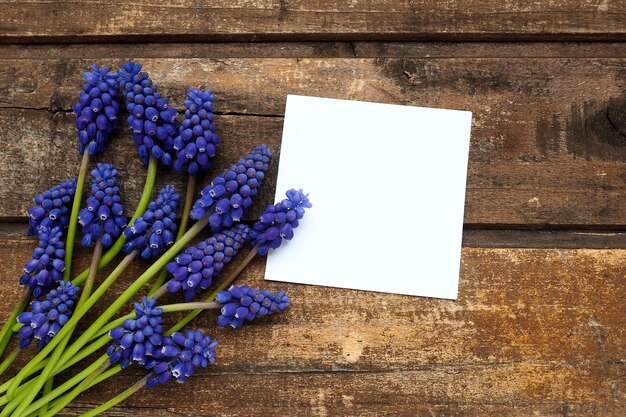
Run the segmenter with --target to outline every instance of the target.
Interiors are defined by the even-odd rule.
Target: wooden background
[[[238,281],[274,289],[283,288],[293,297],[293,307],[285,314],[254,323],[239,331],[214,328],[214,314],[201,315],[195,327],[207,330],[219,340],[218,363],[181,386],[173,383],[136,395],[105,415],[119,416],[626,416],[626,50],[626,4],[621,0],[479,1],[403,0],[217,0],[211,1],[171,0],[167,2],[0,1],[0,278],[0,317],[6,317],[20,291],[16,283],[36,241],[25,236],[25,211],[36,193],[75,175],[79,163],[71,106],[82,83],[81,73],[92,62],[115,67],[129,58],[140,60],[164,94],[180,109],[187,87],[211,87],[217,95],[217,130],[222,139],[216,169],[224,168],[257,143],[279,148],[286,94],[290,93],[471,110],[474,114],[471,145],[459,300],[451,301],[262,282],[263,260],[256,260]],[[132,211],[145,175],[126,131],[121,129],[102,158],[120,167],[125,201]],[[74,416],[104,401],[142,376],[140,369],[130,369],[77,399],[62,415]],[[273,199],[276,161],[248,222]],[[173,182],[182,190],[183,179],[161,170],[158,183]],[[138,262],[123,281],[128,282],[146,266]],[[89,253],[81,249],[76,269],[88,264]],[[409,207],[400,221],[412,221]],[[385,239],[383,228],[372,239]]]

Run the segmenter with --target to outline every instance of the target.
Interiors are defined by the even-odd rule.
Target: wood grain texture
[[[216,0],[205,2],[174,0],[166,2],[106,2],[57,0],[45,1],[0,1],[5,12],[0,17],[0,39],[4,42],[54,42],[164,40],[189,41],[242,40],[333,40],[342,39],[365,40],[471,39],[598,40],[624,39],[626,35],[624,24],[626,12],[621,1],[589,0],[535,2],[507,1],[492,3],[475,0],[448,2],[433,0],[357,0],[353,1],[303,0]]]
[[[196,320],[194,328],[207,330],[219,340],[218,364],[192,378],[184,387],[172,383],[134,397],[106,415],[166,415],[275,416],[476,415],[618,416],[626,404],[626,318],[622,304],[626,291],[626,250],[552,250],[467,248],[463,250],[459,301],[441,300],[298,285],[263,282],[264,261],[258,258],[244,273],[238,282],[273,289],[284,288],[294,301],[287,313],[250,324],[239,331],[214,328],[215,313],[205,313]],[[14,284],[33,244],[32,238],[0,238],[0,277],[0,315],[5,318],[19,291]],[[76,415],[87,406],[99,403],[141,377],[139,370],[133,368],[79,398],[77,406],[60,415]],[[138,262],[102,301],[104,305],[142,270]],[[77,268],[88,264],[88,253],[79,251]]]
[[[542,227],[550,226],[603,227],[619,230],[626,222],[624,163],[626,159],[626,118],[622,109],[626,102],[626,58],[439,58],[271,58],[145,59],[141,60],[164,94],[179,108],[188,85],[212,87],[218,96],[216,125],[222,140],[215,171],[227,167],[255,145],[264,142],[278,150],[286,95],[290,93],[470,110],[474,113],[465,216],[467,225]],[[80,82],[80,74],[90,61],[79,59],[4,59],[0,70],[0,177],[5,181],[0,194],[0,217],[20,218],[34,195],[57,182],[72,176],[78,165],[70,108]],[[104,158],[121,166],[127,207],[133,209],[143,181],[143,169],[138,162],[127,133],[122,128]],[[273,167],[252,217],[273,198],[276,162]],[[159,177],[159,185],[171,180],[181,189],[180,180],[166,173]],[[115,66],[120,59],[98,61]]]

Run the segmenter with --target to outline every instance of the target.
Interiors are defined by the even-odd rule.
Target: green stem
[[[79,213],[82,200],[83,191],[89,165],[90,157],[89,152],[85,150],[82,158],[77,181],[69,223],[65,248],[65,263],[64,280],[69,281],[71,274],[72,258],[74,245]]]
[[[77,323],[72,324],[68,321],[63,327],[66,333],[54,351],[48,363],[44,368],[39,376],[35,380],[33,387],[29,391],[25,398],[21,399],[18,408],[14,411],[15,416],[21,416],[25,411],[37,395],[42,385],[49,385],[48,381],[53,378],[52,374],[57,361],[61,358],[63,351],[69,342],[74,329]],[[97,272],[97,266],[102,255],[103,248],[101,238],[98,238],[95,244],[88,277],[83,286],[80,297],[76,306],[76,310],[80,310],[90,298]],[[9,414],[4,411],[0,414],[0,417],[3,417]],[[61,331],[56,337],[61,337]],[[7,393],[8,398],[11,398],[10,393]],[[47,408],[47,404],[41,407]],[[47,394],[44,388],[44,395]]]
[[[95,336],[98,332],[120,309],[126,303],[157,273],[195,237],[208,223],[209,216],[205,216],[190,228],[188,232],[167,251],[123,292],[94,322],[72,345],[68,347],[60,360],[61,364],[65,363],[73,356],[79,352],[81,348]],[[56,340],[68,334],[67,325],[75,326],[77,321],[81,319],[92,305],[101,297],[108,287],[104,288],[111,275],[94,293],[86,303],[73,314],[70,320],[42,351],[30,361],[13,379],[7,394],[10,399],[14,396],[17,388],[36,363],[49,355],[57,345]],[[36,390],[39,390],[45,381],[42,374],[37,379],[38,381],[35,385]]]
[[[30,288],[26,287],[22,293],[18,303],[9,316],[5,322],[0,332],[0,357],[3,355],[6,348],[9,343],[11,338],[13,334],[13,326],[16,321],[19,314],[23,312],[28,304],[32,292]],[[0,374],[2,374],[3,370]]]
[[[81,415],[80,417],[90,417],[95,416],[105,411],[118,404],[130,396],[144,387],[147,381],[154,373],[150,373],[143,378],[132,386],[105,403]]]
[[[39,416],[44,417],[50,415],[54,415],[61,410],[82,392],[87,389],[96,378],[110,366],[110,363],[106,354],[80,373],[80,378],[77,378],[69,387],[79,383],[74,389],[61,397],[63,401],[55,401],[54,405],[48,410],[46,406],[46,411]],[[44,397],[36,402],[26,409],[25,414],[27,415],[37,409],[38,403],[42,403],[45,401],[46,404],[59,396],[59,394],[63,393],[68,390],[65,388],[64,390],[56,392],[50,393],[48,398]]]
[[[20,347],[16,347],[5,359],[0,365],[0,375],[4,373],[16,359],[21,351]]]
[[[187,230],[189,219],[189,215],[194,201],[196,181],[196,176],[191,174],[188,178],[185,202],[182,214],[181,221],[177,234],[176,240],[178,240],[184,235]],[[155,281],[148,294],[148,298],[153,297],[155,292],[163,285],[167,277],[168,273],[166,269],[163,269]]]
[[[249,252],[242,262],[233,273],[226,278],[224,282],[207,297],[205,301],[209,302],[213,301],[219,292],[225,290],[252,260],[256,255],[258,251],[258,244]],[[170,335],[174,332],[178,331],[190,322],[202,312],[202,308],[194,310],[173,326],[166,334]]]
[[[101,239],[100,237],[96,242],[93,254],[88,277],[82,289],[80,297],[76,307],[77,308],[81,307],[90,296],[95,282],[95,279],[98,269],[97,267],[102,256],[103,247]],[[51,368],[50,371],[51,375],[44,385],[42,396],[45,396],[51,392],[54,384],[54,376],[52,373],[55,368]],[[47,413],[48,407],[48,402],[43,402],[40,407],[39,416],[42,417]],[[56,350],[63,350],[62,343]],[[69,341],[70,335],[66,338],[65,346]],[[48,364],[44,369],[49,368]],[[24,413],[28,414],[30,413],[26,412]]]
[[[150,157],[147,173],[147,176],[143,191],[139,202],[134,214],[128,224],[132,224],[137,218],[143,215],[149,204],[156,177],[158,162],[154,157]],[[103,268],[110,263],[121,250],[126,242],[126,237],[122,234],[102,257],[98,266],[99,270]],[[80,285],[84,282],[88,275],[90,269],[86,269],[79,274],[72,282],[75,285]]]

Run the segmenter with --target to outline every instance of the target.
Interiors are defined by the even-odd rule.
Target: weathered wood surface
[[[474,114],[466,206],[465,224],[474,225],[528,227],[605,227],[619,230],[626,222],[624,163],[626,159],[626,117],[623,108],[626,102],[626,59],[621,48],[597,48],[606,58],[527,57],[533,51],[518,47],[521,59],[460,57],[419,58],[410,56],[425,52],[415,48],[387,45],[385,53],[396,56],[408,53],[408,58],[275,58],[141,59],[163,93],[180,107],[187,86],[211,86],[218,96],[216,125],[223,141],[215,170],[229,166],[255,144],[267,143],[278,151],[286,93],[290,93],[471,110]],[[38,192],[75,174],[78,163],[70,108],[80,83],[80,72],[89,65],[90,59],[3,59],[0,73],[0,176],[4,181],[0,194],[0,217],[19,218]],[[143,168],[139,164],[127,133],[122,128],[104,158],[120,166],[128,208],[133,209],[142,185]],[[259,199],[267,203],[273,198],[276,162]],[[159,185],[171,180],[182,190],[181,179],[167,174],[159,177]],[[559,49],[545,45],[538,50],[552,55]],[[366,44],[362,53],[375,54],[377,47]],[[121,59],[97,60],[102,63],[118,65]],[[491,44],[492,55],[498,49]]]
[[[219,40],[334,40],[339,39],[372,40],[460,39],[547,40],[624,39],[626,35],[624,2],[617,0],[564,0],[529,2],[517,1],[487,2],[476,0],[446,2],[435,0],[393,0],[377,1],[369,0],[341,1],[315,0],[219,0],[208,1],[172,0],[166,2],[103,2],[58,0],[45,2],[32,1],[1,1],[0,5],[4,11],[0,16],[0,40],[4,42],[71,42],[113,40],[117,41],[140,40],[212,41]]]
[[[467,248],[463,250],[459,301],[451,301],[267,282],[262,281],[264,261],[256,260],[238,281],[272,289],[285,288],[295,303],[286,313],[254,323],[238,331],[214,328],[215,313],[200,315],[195,327],[207,330],[219,340],[218,364],[192,378],[185,386],[171,383],[135,396],[106,415],[206,415],[233,416],[270,415],[329,416],[424,415],[617,416],[626,411],[626,318],[623,301],[626,290],[626,250],[479,249]],[[14,284],[33,244],[32,238],[0,238],[0,277],[0,316],[5,317],[20,291]],[[87,406],[100,403],[141,377],[141,371],[131,369],[78,399],[77,406],[60,415],[76,415]],[[142,270],[138,263],[110,293],[116,293]],[[89,255],[81,250],[76,267],[86,266]]]

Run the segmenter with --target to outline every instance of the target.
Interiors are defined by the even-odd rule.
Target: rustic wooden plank
[[[266,142],[275,147],[279,143],[286,93],[293,93],[437,107],[468,109],[474,113],[465,222],[470,225],[526,226],[543,227],[548,225],[614,227],[626,224],[624,162],[626,158],[626,121],[623,117],[625,59],[562,59],[558,58],[496,59],[465,58],[435,59],[362,58],[356,59],[227,58],[223,59],[146,59],[145,66],[174,104],[180,106],[187,85],[210,85],[217,92],[217,125],[224,142],[218,167],[226,166],[255,144]],[[77,155],[73,154],[72,116],[66,112],[74,99],[80,72],[90,61],[51,59],[42,62],[29,60],[4,60],[0,73],[0,156],[4,162],[0,167],[0,178],[9,180],[0,192],[0,217],[18,217],[27,208],[33,195],[55,182],[67,178],[77,168]],[[121,165],[132,179],[126,187],[129,207],[133,207],[139,192],[141,171],[130,145],[126,133],[120,132],[114,146],[119,151],[105,156]],[[272,199],[274,175],[270,175],[261,198],[261,206]],[[44,174],[44,161],[54,161],[54,172]],[[106,63],[119,64],[118,59]]]
[[[484,364],[529,361],[547,363],[612,362],[626,359],[626,321],[621,300],[626,293],[626,250],[554,250],[465,248],[463,252],[459,301],[453,301],[269,282],[263,282],[264,261],[258,258],[245,272],[240,282],[276,290],[284,287],[293,300],[293,307],[286,314],[273,317],[237,331],[230,329],[214,329],[215,314],[207,313],[198,318],[195,327],[207,329],[221,342],[219,368],[229,372],[334,370],[338,368],[362,371],[415,369],[427,364],[474,363]],[[0,238],[0,257],[6,261],[0,266],[0,276],[6,277],[0,285],[0,317],[6,317],[20,290],[15,284],[32,248],[33,238]],[[99,308],[111,302],[145,266],[146,262],[136,262],[103,300]],[[81,250],[74,267],[77,271],[88,264],[89,254]],[[178,297],[168,296],[162,303],[177,302]],[[268,352],[261,346],[273,346]],[[243,340],[257,340],[254,345]]]
[[[345,42],[266,42],[244,43],[233,42],[221,43],[121,43],[81,44],[28,44],[0,45],[0,59],[87,59],[108,60],[115,59],[180,58],[266,58],[365,57],[373,58],[388,57],[398,57],[461,58],[465,57],[484,58],[518,58],[522,57],[563,58],[618,58],[626,56],[626,42],[541,42],[523,43],[509,42],[504,45],[498,42],[360,42]]]
[[[131,397],[124,404],[102,415],[117,416],[146,416],[161,415],[242,417],[255,415],[328,417],[333,416],[439,416],[580,416],[617,417],[625,410],[623,394],[610,386],[620,387],[624,378],[624,366],[612,365],[604,372],[593,366],[547,366],[523,363],[488,367],[459,365],[414,371],[373,373],[299,373],[238,375],[210,373],[192,378],[182,386],[170,383]],[[79,398],[81,407],[69,409],[58,415],[74,416],[87,409],[87,405],[98,404],[120,390],[138,380],[138,376],[122,376]]]
[[[587,0],[524,3],[512,2],[487,3],[477,0],[465,0],[461,2],[443,2],[432,0],[407,1],[403,0],[341,2],[321,0],[310,1],[304,0],[216,0],[209,2],[194,2],[187,0],[145,3],[70,1],[50,1],[43,3],[32,1],[2,1],[5,11],[0,17],[0,39],[4,42],[47,42],[167,40],[185,41],[246,40],[330,40],[344,39],[365,40],[489,39],[502,40],[530,39],[537,40],[596,40],[625,39],[626,29],[623,24],[626,12],[620,2]]]
[[[284,288],[294,301],[287,313],[250,324],[239,330],[214,328],[215,314],[200,315],[193,327],[206,330],[220,341],[217,365],[196,375],[184,388],[174,383],[135,396],[106,415],[207,415],[244,416],[259,413],[266,415],[421,415],[525,415],[547,415],[614,416],[623,411],[626,350],[626,322],[622,301],[626,291],[626,250],[552,250],[467,248],[463,250],[459,301],[451,301],[261,281],[265,262],[258,258],[246,271],[239,282],[275,289]],[[1,237],[0,242],[0,276],[7,277],[0,282],[0,316],[4,317],[20,291],[14,283],[31,249],[34,239]],[[141,377],[139,369],[130,370],[79,398],[80,404],[61,415],[77,415],[88,405],[98,404]],[[138,262],[105,297],[105,304],[142,270]],[[78,252],[77,268],[87,265],[89,256],[84,249]],[[24,364],[25,356],[15,366]]]

